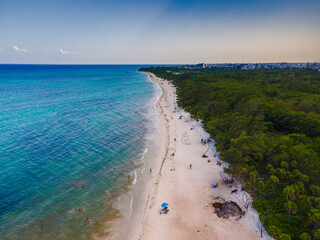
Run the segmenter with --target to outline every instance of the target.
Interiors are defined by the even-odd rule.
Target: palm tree
[[[286,194],[287,200],[291,199],[290,200],[294,198],[295,194],[295,190],[292,186],[288,186],[284,189],[283,193],[284,192]]]
[[[257,182],[257,186],[259,187],[260,193],[260,197],[261,199],[262,190],[264,186],[264,182],[260,180]]]
[[[291,240],[291,238],[288,234],[282,233],[280,236],[280,240]]]
[[[285,205],[285,206],[288,211],[289,215],[294,214],[292,215],[296,214],[297,208],[296,204],[292,201],[290,199]]]
[[[280,240],[291,240],[291,237],[287,234],[282,233],[280,236]]]
[[[317,240],[319,240],[320,238],[320,229],[319,229],[315,231],[314,234],[314,238]]]
[[[273,184],[274,185],[273,198],[274,198],[275,191],[275,187],[279,184],[279,180],[278,177],[275,176],[275,175],[271,175],[273,176],[270,176],[270,180]]]
[[[303,233],[300,235],[300,239],[303,240],[310,240],[311,238],[309,234],[307,233]]]

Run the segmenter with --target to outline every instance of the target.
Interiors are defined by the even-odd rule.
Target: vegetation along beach
[[[197,219],[195,223],[183,229],[189,229],[191,233],[184,231],[185,235],[194,234],[217,234],[223,229],[223,234],[231,234],[237,225],[242,229],[237,231],[237,239],[244,232],[250,221],[256,221],[254,208],[259,214],[259,218],[270,235],[278,239],[319,239],[320,195],[319,180],[320,174],[320,140],[319,136],[320,126],[319,111],[320,107],[319,84],[320,73],[314,70],[262,69],[253,70],[203,69],[191,70],[186,67],[154,67],[141,70],[151,72],[160,78],[171,80],[160,83],[168,88],[174,84],[177,90],[178,107],[179,111],[173,121],[190,125],[180,132],[180,139],[174,144],[178,145],[180,140],[185,149],[182,163],[169,159],[168,168],[168,182],[173,183],[181,171],[186,171],[187,178],[176,184],[165,184],[163,191],[167,194],[172,186],[172,195],[178,199],[176,208],[182,208],[173,214],[177,224],[186,224],[193,219]],[[241,208],[249,201],[253,211],[249,211],[237,222],[230,222],[214,218],[209,202],[215,197],[223,197],[225,201],[236,197]],[[201,157],[205,150],[205,146],[194,156],[186,152],[194,143],[199,145],[200,135],[195,134],[199,121],[215,141],[216,150],[221,154],[213,152],[214,156]],[[228,165],[225,170],[237,186],[236,194],[230,194],[230,189],[220,181],[217,189],[209,189],[210,183],[218,181],[217,156]],[[191,113],[192,120],[184,117],[185,113],[180,107]],[[167,218],[160,226],[168,224],[166,232],[171,232]],[[249,193],[253,200],[249,197],[241,198],[245,192]],[[196,218],[202,208],[204,208],[202,217]],[[193,179],[194,171],[199,171],[199,175]],[[252,238],[257,237],[252,227]],[[188,169],[189,161],[192,165],[192,170]],[[183,116],[181,120],[176,120],[179,115]],[[214,161],[208,163],[207,158]],[[183,139],[188,139],[186,145]],[[159,222],[163,220],[157,216]],[[174,156],[178,158],[178,153]]]

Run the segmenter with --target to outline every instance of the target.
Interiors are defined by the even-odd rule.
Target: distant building
[[[205,63],[201,63],[193,65],[188,65],[184,66],[184,68],[191,69],[195,69],[214,68],[221,69],[225,68],[232,69],[236,69],[251,70],[264,68],[267,69],[281,68],[282,69],[289,69],[293,70],[298,68],[303,69],[312,69],[320,71],[320,64],[319,62],[315,62],[311,63],[310,62],[304,63],[292,63],[283,62],[279,63],[237,63],[233,64],[229,63],[209,64]]]

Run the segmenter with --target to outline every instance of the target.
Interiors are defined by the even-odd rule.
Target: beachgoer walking
[[[85,225],[90,224],[90,220],[87,216],[85,219],[85,224],[87,224]]]
[[[190,169],[192,169],[192,164],[190,164]]]
[[[150,167],[150,175],[152,173],[152,169]]]

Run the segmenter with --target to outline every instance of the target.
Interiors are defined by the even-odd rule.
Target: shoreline
[[[218,159],[213,151],[206,145],[201,144],[201,138],[209,135],[203,129],[200,123],[192,119],[188,113],[178,107],[176,101],[176,88],[168,81],[157,77],[151,73],[144,72],[161,88],[162,92],[156,105],[160,121],[160,140],[158,153],[156,158],[150,162],[152,166],[152,174],[140,191],[138,208],[134,208],[132,215],[136,216],[130,219],[128,235],[126,239],[131,240],[142,239],[235,239],[268,239],[265,233],[260,238],[260,222],[257,214],[251,207],[245,209],[245,201],[251,202],[251,198],[247,193],[242,191],[232,194],[219,175],[223,167],[215,165]],[[211,205],[215,197],[221,197],[228,201],[235,201],[246,214],[238,220],[218,218]],[[160,205],[164,202],[168,202],[170,211],[167,215],[159,215]],[[219,182],[219,187],[215,189],[211,188],[211,184]],[[207,151],[208,158],[200,157]],[[189,169],[189,164],[192,164],[192,169]]]
[[[150,105],[153,108],[150,112],[151,116],[156,118],[152,120],[154,126],[151,132],[145,137],[146,145],[144,150],[136,160],[140,165],[140,166],[131,170],[129,174],[130,180],[128,177],[128,190],[120,195],[112,204],[112,209],[116,210],[118,214],[116,218],[106,221],[104,229],[98,233],[94,234],[93,238],[97,240],[104,240],[106,239],[111,240],[126,239],[133,234],[137,236],[139,228],[138,225],[142,218],[142,215],[144,211],[144,205],[148,197],[147,190],[151,189],[151,185],[154,174],[149,173],[150,168],[154,169],[157,164],[156,159],[160,158],[161,153],[159,153],[159,147],[162,146],[161,140],[162,134],[160,134],[161,128],[161,123],[157,108],[160,99],[163,93],[157,82],[156,84],[148,75],[148,81],[154,84],[155,94],[151,101]],[[146,73],[138,72],[144,74]]]

